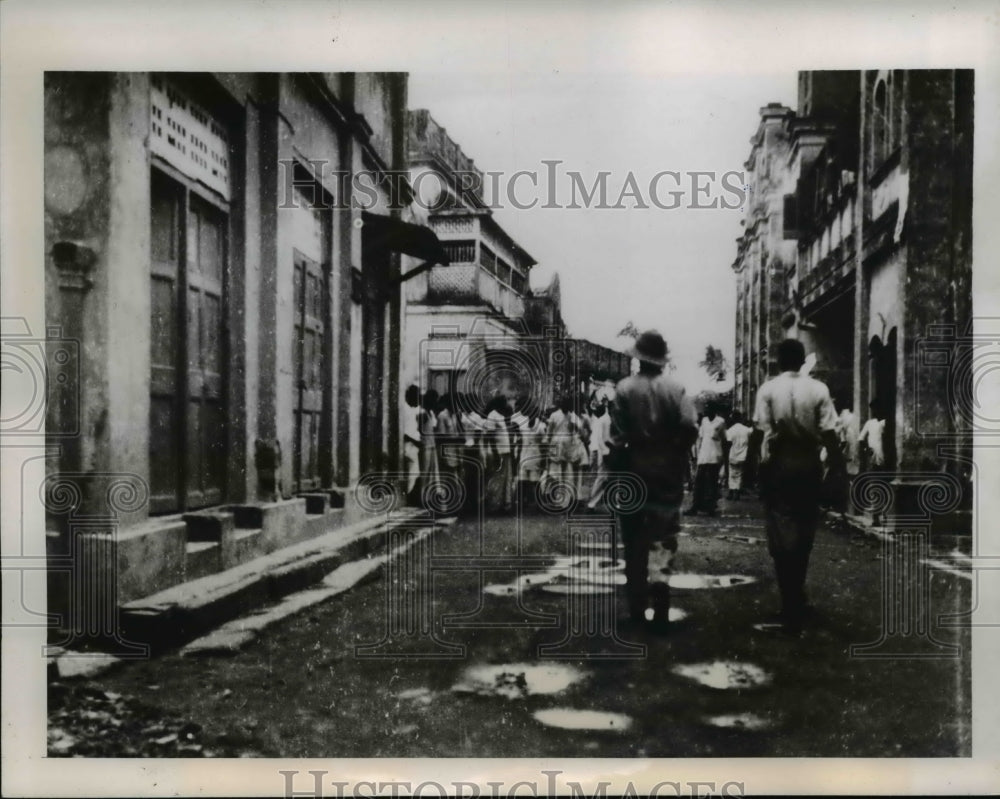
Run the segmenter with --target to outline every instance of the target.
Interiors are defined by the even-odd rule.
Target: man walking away
[[[589,510],[595,510],[603,495],[608,479],[607,457],[609,453],[610,429],[610,417],[607,411],[607,402],[601,401],[594,406],[589,447],[595,476],[587,505]]]
[[[743,480],[743,472],[749,446],[749,441],[751,429],[743,423],[743,414],[736,410],[733,414],[733,423],[726,432],[726,438],[730,445],[729,452],[728,500],[738,500],[742,498]]]
[[[682,386],[662,372],[666,364],[667,344],[659,333],[649,330],[638,337],[630,355],[640,360],[639,373],[626,378],[618,384],[612,412],[611,450],[613,466],[634,473],[645,483],[646,502],[637,512],[619,516],[625,554],[626,591],[630,618],[640,624],[650,603],[653,610],[652,629],[657,632],[666,632],[669,625],[669,576],[671,561],[677,551],[686,457],[697,433],[695,408]]]
[[[719,475],[723,457],[723,442],[725,438],[725,421],[719,412],[717,403],[711,400],[707,405],[705,417],[702,421],[698,432],[697,455],[697,469],[695,479],[694,494],[689,512],[693,514],[702,512],[710,516],[716,515],[719,490]]]
[[[826,384],[798,372],[805,360],[803,343],[787,338],[779,344],[777,355],[780,374],[765,383],[757,393],[755,420],[762,429],[761,487],[765,510],[769,551],[773,559],[781,598],[778,629],[798,636],[808,610],[805,591],[806,572],[818,522],[822,479],[821,448],[826,446],[831,465],[840,468],[841,453],[837,445],[835,410]],[[759,629],[776,629],[762,625]]]
[[[870,417],[865,423],[858,437],[859,444],[863,445],[863,453],[869,471],[883,471],[885,464],[884,439],[885,421],[882,417],[879,400],[875,398],[870,403]]]

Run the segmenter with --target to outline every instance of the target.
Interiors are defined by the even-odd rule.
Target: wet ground
[[[882,543],[846,528],[824,527],[817,536],[808,585],[819,614],[800,640],[766,634],[753,628],[777,608],[777,595],[756,502],[723,503],[720,517],[686,519],[672,580],[672,632],[661,637],[624,622],[621,562],[603,542],[601,520],[534,515],[489,519],[482,532],[484,554],[535,557],[524,570],[439,570],[432,590],[418,587],[412,572],[396,571],[392,593],[384,577],[295,616],[230,657],[164,655],[73,686],[57,685],[50,696],[50,754],[55,755],[164,756],[443,757],[956,756],[970,753],[968,631],[936,626],[936,616],[968,607],[970,582],[938,571],[930,579],[931,640],[890,641],[869,654],[952,655],[937,644],[958,646],[961,657],[851,657],[851,646],[880,641],[883,625]],[[437,535],[434,556],[471,556],[481,549],[478,524],[465,521]],[[422,619],[438,641],[419,634]],[[370,658],[359,658],[355,648],[367,645]]]

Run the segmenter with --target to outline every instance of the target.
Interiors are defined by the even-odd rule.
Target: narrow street
[[[389,628],[406,630],[406,622],[392,624],[386,578],[412,581],[414,572],[401,568],[380,569],[377,578],[275,625],[232,656],[165,654],[152,660],[126,664],[94,680],[56,683],[50,687],[50,754],[75,755],[326,757],[507,757],[900,756],[968,756],[971,746],[968,630],[937,626],[935,619],[969,606],[971,582],[952,573],[928,570],[930,639],[904,638],[903,653],[946,654],[947,644],[959,646],[948,658],[886,657],[892,642],[869,652],[884,657],[851,657],[851,646],[879,642],[883,623],[883,543],[840,523],[824,523],[817,537],[807,585],[818,616],[800,639],[776,637],[753,628],[776,609],[777,595],[757,500],[722,502],[719,517],[686,517],[675,567],[672,632],[663,638],[626,626],[622,590],[609,587],[623,578],[597,540],[608,519],[527,513],[521,526],[521,555],[535,565],[522,571],[437,568],[451,556],[469,557],[479,551],[478,523],[464,520],[435,534],[433,590],[428,606],[410,605],[411,615],[428,611],[439,647],[465,647],[448,659],[425,659],[429,638],[415,635],[379,659],[359,657],[355,648],[379,643]],[[518,553],[516,517],[488,518],[482,536],[484,555],[509,557]],[[618,641],[602,633],[615,595]],[[567,639],[568,617],[585,620],[579,637]]]

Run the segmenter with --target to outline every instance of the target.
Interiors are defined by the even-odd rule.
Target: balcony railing
[[[509,318],[519,318],[524,316],[524,298],[510,287],[502,284],[484,268],[475,264],[459,264],[446,267],[438,267],[431,270],[428,274],[427,302],[433,304],[472,305],[487,305],[497,312]]]
[[[470,240],[448,241],[442,241],[442,246],[449,259],[452,264],[471,264],[475,263],[476,257],[476,246],[475,241]]]

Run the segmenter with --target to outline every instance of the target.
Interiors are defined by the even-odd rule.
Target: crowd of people
[[[405,392],[404,427],[403,434],[407,476],[407,493],[409,504],[426,505],[433,501],[431,488],[449,481],[461,484],[462,510],[481,509],[487,513],[502,514],[536,507],[538,489],[549,481],[557,482],[573,507],[595,509],[600,500],[606,483],[611,427],[607,398],[595,392],[588,398],[580,398],[587,410],[577,414],[572,396],[540,412],[526,397],[511,397],[498,393],[483,404],[467,394],[440,394],[431,388],[422,395],[413,384]],[[594,482],[584,497],[584,479],[586,473],[593,473]]]
[[[851,480],[861,469],[886,469],[885,424],[877,398],[873,400],[871,417],[859,431],[857,417],[848,407],[836,408],[826,385],[806,374],[803,343],[789,338],[777,348],[779,373],[758,389],[752,418],[709,399],[700,415],[682,386],[665,372],[667,344],[655,330],[640,335],[631,354],[639,361],[639,371],[618,383],[613,393],[563,399],[540,413],[528,398],[497,394],[483,404],[464,394],[420,393],[415,385],[407,389],[404,430],[410,503],[432,505],[434,486],[449,482],[461,490],[446,492],[463,500],[453,509],[497,514],[524,513],[536,506],[548,480],[556,483],[565,501],[562,508],[583,512],[597,510],[613,472],[627,472],[642,480],[646,497],[640,509],[618,514],[625,555],[626,593],[631,621],[665,631],[669,626],[669,577],[680,525],[685,486],[692,499],[684,514],[716,516],[722,489],[727,488],[727,500],[739,500],[752,490],[763,503],[769,552],[773,559],[782,604],[772,627],[797,635],[812,611],[805,597],[805,575],[822,506],[846,511]],[[585,497],[584,474],[590,472],[593,478]]]

